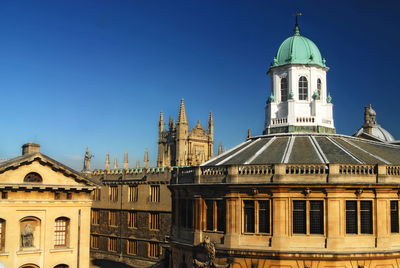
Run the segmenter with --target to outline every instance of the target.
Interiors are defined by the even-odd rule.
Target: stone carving
[[[211,242],[209,237],[207,235],[204,239],[204,241],[197,246],[196,255],[193,260],[193,266],[196,268],[225,268],[229,267],[229,264],[224,265],[216,264],[215,261],[216,256],[215,249],[215,243]]]
[[[94,155],[91,154],[89,149],[87,146],[85,155],[84,160],[83,172],[87,172],[90,171],[90,163],[91,159]]]
[[[34,234],[34,229],[32,225],[29,223],[25,225],[23,230],[21,234],[22,246],[23,247],[32,247],[34,246],[33,241],[34,241],[34,237],[33,232]]]

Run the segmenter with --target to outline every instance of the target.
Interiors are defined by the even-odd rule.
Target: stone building
[[[104,259],[128,264],[137,267],[149,267],[164,260],[169,245],[167,240],[170,234],[172,205],[170,192],[168,188],[173,170],[178,165],[185,166],[204,162],[213,156],[213,146],[214,126],[212,114],[210,113],[208,123],[208,130],[204,130],[199,122],[190,132],[184,103],[182,99],[180,106],[177,123],[171,118],[169,122],[168,130],[164,130],[164,122],[163,113],[160,114],[158,133],[158,158],[157,163],[158,167],[150,168],[148,150],[145,151],[143,168],[136,162],[136,168],[132,169],[128,167],[128,154],[124,156],[123,168],[119,169],[117,161],[114,161],[113,168],[110,168],[110,155],[106,154],[105,169],[90,171],[90,161],[91,155],[89,149],[86,150],[83,172],[99,183],[101,187],[94,192],[91,225],[91,256],[96,259]]]
[[[97,186],[75,171],[41,153],[39,144],[29,143],[22,146],[22,155],[0,163],[0,267],[17,268],[89,268],[90,207],[92,203],[91,198],[91,191]]]
[[[170,233],[171,219],[171,195],[167,186],[170,181],[171,172],[169,168],[161,167],[157,168],[114,169],[94,170],[89,176],[103,185],[93,193],[93,204],[91,218],[91,257],[95,259],[108,260],[125,263],[134,267],[149,267],[159,262],[163,259],[168,246],[168,239]]]
[[[180,106],[178,117],[176,124],[171,116],[168,125],[168,129],[165,129],[164,115],[161,111],[160,115],[158,133],[158,153],[157,166],[161,167],[184,166],[198,165],[208,160],[213,157],[214,133],[214,125],[212,113],[209,114],[208,124],[208,128],[206,131],[201,125],[199,120],[193,130],[189,130],[189,126],[184,103],[182,98]]]
[[[272,91],[267,103],[264,135],[247,138],[245,142],[197,167],[180,168],[173,177],[170,185],[173,201],[170,267],[233,267],[298,268],[359,267],[379,268],[400,267],[400,237],[399,214],[400,190],[400,149],[393,137],[376,123],[376,113],[369,105],[365,111],[365,123],[355,137],[336,134],[332,113],[332,98],[327,94],[326,73],[328,69],[317,46],[309,39],[301,35],[297,22],[293,35],[282,43],[268,72],[272,79]]]

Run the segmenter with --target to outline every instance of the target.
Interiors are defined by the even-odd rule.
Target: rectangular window
[[[113,202],[117,202],[118,200],[118,186],[110,186],[109,189],[109,200]]]
[[[1,199],[8,199],[8,192],[4,191],[2,191],[1,194]]]
[[[244,232],[250,233],[254,233],[255,231],[255,201],[247,200],[245,200],[244,203]]]
[[[135,240],[127,240],[127,254],[132,255],[137,255],[138,248],[137,243],[137,241]]]
[[[1,219],[0,220],[0,251],[3,251],[4,250],[5,240],[5,227],[6,221]]]
[[[72,200],[72,193],[68,192],[67,194],[66,192],[66,199],[68,200]]]
[[[91,217],[91,224],[95,225],[99,225],[100,223],[99,211],[97,210],[92,210],[91,213],[92,214]]]
[[[91,235],[90,238],[90,244],[91,248],[96,249],[100,248],[99,247],[99,236],[93,235]]]
[[[117,238],[110,238],[112,237],[108,238],[108,251],[116,252],[117,250]]]
[[[101,190],[100,188],[96,188],[96,190],[95,188],[92,194],[92,199],[95,201],[100,201],[101,197]]]
[[[60,200],[61,198],[61,193],[59,192],[55,192],[54,195],[54,199],[56,200]]]
[[[118,225],[117,216],[117,212],[115,211],[109,211],[108,214],[108,224],[111,226],[116,226]]]
[[[361,201],[360,204],[360,211],[361,229],[361,233],[364,234],[372,234],[373,232],[373,225],[372,218],[373,220],[372,209],[372,201]]]
[[[226,219],[226,215],[225,200],[218,200],[216,201],[217,213],[216,217],[217,221],[217,231],[221,231],[224,232],[225,230]]]
[[[148,255],[149,257],[158,258],[160,254],[160,249],[158,243],[153,242],[149,242],[148,245]]]
[[[179,226],[185,228],[193,228],[193,200],[189,199],[179,199],[178,203],[179,211],[179,216],[180,214],[179,221]]]
[[[324,234],[324,214],[323,201],[310,201],[310,209],[309,213],[310,225],[310,234]]]
[[[137,202],[138,200],[138,186],[136,185],[134,186],[129,186],[128,189],[128,201],[131,202]]]
[[[294,201],[293,202],[293,233],[298,234],[306,234],[306,201],[302,200],[296,200]]]
[[[128,212],[128,227],[131,228],[137,228],[137,212]]]
[[[346,201],[346,233],[349,234],[357,234],[358,227],[357,226],[358,219],[357,218],[357,201]]]
[[[60,219],[58,219],[55,221],[54,245],[57,247],[63,247],[67,245],[67,236],[68,220],[64,218]]]
[[[258,207],[259,205],[258,212],[258,221],[259,219],[258,226],[258,232],[263,233],[270,233],[270,204],[269,200],[261,200],[263,201],[258,201]]]
[[[373,234],[373,205],[372,201],[346,201],[346,234]]]
[[[391,210],[390,214],[391,218],[391,232],[394,233],[399,233],[399,216],[398,201],[396,200],[392,200],[394,201],[390,201],[390,206]]]
[[[160,228],[160,217],[159,213],[150,213],[149,216],[149,228],[153,230],[159,230]]]
[[[150,202],[160,202],[160,186],[150,186]]]

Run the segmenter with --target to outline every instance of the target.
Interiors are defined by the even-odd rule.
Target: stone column
[[[240,225],[241,219],[240,220],[241,215],[240,210],[241,212],[240,203],[240,199],[238,196],[234,196],[228,195],[226,198],[226,232],[225,239],[224,243],[226,247],[230,247],[234,248],[239,246]]]
[[[203,201],[200,195],[195,195],[194,198],[194,221],[193,225],[194,229],[194,245],[197,245],[202,242],[202,238],[203,222],[203,209],[204,211],[203,205]]]

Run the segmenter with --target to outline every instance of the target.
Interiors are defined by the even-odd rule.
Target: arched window
[[[54,237],[54,246],[57,247],[64,247],[68,246],[69,234],[69,219],[65,217],[60,217],[55,220]]]
[[[322,84],[321,79],[317,79],[317,85],[318,99],[320,99],[321,95]]]
[[[40,267],[34,264],[25,264],[21,266],[19,267],[21,268],[40,268]]]
[[[299,100],[307,100],[308,98],[308,82],[306,77],[302,76],[299,80]]]
[[[35,172],[31,172],[27,174],[24,179],[24,182],[41,182],[43,181],[41,176],[37,173]]]
[[[6,221],[4,219],[0,219],[0,252],[4,251],[5,245],[5,235]]]
[[[280,85],[281,87],[281,99],[282,103],[283,101],[287,101],[288,97],[288,85],[287,80],[286,78],[282,78],[281,81]]]
[[[54,268],[69,268],[69,266],[65,264],[61,264],[54,266]]]

